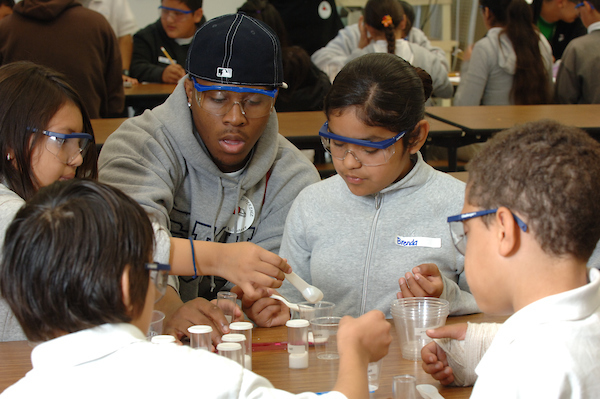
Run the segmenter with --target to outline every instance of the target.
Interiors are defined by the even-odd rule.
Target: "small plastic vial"
[[[308,320],[300,319],[286,321],[286,325],[288,328],[288,347],[287,345],[289,356],[289,368],[296,369],[303,369],[308,368],[308,328],[310,324]]]
[[[253,324],[250,322],[234,322],[229,325],[229,327],[232,333],[244,334],[246,338],[246,348],[244,364],[246,369],[252,370],[252,334]]]
[[[175,344],[176,340],[174,336],[170,335],[156,335],[151,338],[151,343],[156,344]]]
[[[194,349],[202,349],[210,351],[212,345],[211,334],[213,330],[211,326],[203,325],[195,325],[188,328],[188,332],[190,333],[190,347]]]
[[[241,344],[233,342],[223,342],[219,344],[218,343],[217,348],[218,354],[234,361],[243,366],[243,355],[242,348]]]
[[[246,354],[245,356],[246,348],[246,337],[242,334],[230,333],[222,336],[222,338],[221,338],[223,342],[235,342],[239,343],[242,347],[242,354],[243,352],[242,360],[242,364],[245,368],[245,360]]]

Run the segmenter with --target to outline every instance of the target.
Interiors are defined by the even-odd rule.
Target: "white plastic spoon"
[[[274,294],[270,296],[272,298],[278,300],[282,302],[289,308],[298,312],[300,311],[300,308],[298,304],[295,304],[291,303],[284,298],[284,297]]]
[[[428,399],[444,399],[444,397],[440,394],[438,390],[435,386],[428,384],[420,384],[416,386],[417,391],[420,393],[423,398]]]
[[[322,291],[304,281],[303,279],[293,272],[285,275],[286,279],[297,289],[301,292],[303,296],[308,302],[313,303],[319,302],[323,299],[323,295]]]

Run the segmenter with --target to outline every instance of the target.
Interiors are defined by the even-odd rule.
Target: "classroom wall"
[[[138,26],[140,29],[150,24],[158,19],[158,13],[157,8],[160,4],[160,0],[129,0],[130,5],[135,16]],[[244,0],[204,0],[203,5],[204,14],[208,20],[209,19],[225,14],[233,13],[246,1]]]

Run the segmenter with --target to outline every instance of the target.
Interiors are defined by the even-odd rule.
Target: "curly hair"
[[[497,134],[485,144],[483,149],[468,164],[469,176],[467,185],[468,189],[466,201],[470,204],[485,209],[491,209],[503,206],[522,216],[544,252],[557,256],[569,255],[586,260],[590,257],[600,237],[600,144],[579,128],[562,125],[554,121],[544,120],[519,125]],[[492,218],[484,217],[484,223],[489,224]]]

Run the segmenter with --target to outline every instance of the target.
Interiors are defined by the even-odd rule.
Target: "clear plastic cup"
[[[231,323],[234,318],[236,305],[237,305],[237,294],[227,291],[219,291],[217,294],[217,306],[220,308],[228,322]]]
[[[147,339],[151,340],[153,336],[161,335],[163,330],[163,322],[165,317],[164,313],[158,310],[153,310],[151,321],[148,331],[146,335]]]
[[[320,317],[312,320],[311,323],[314,339],[314,343],[318,359],[329,360],[339,359],[339,356],[337,346],[337,335],[339,323],[341,319],[340,317]]]
[[[445,325],[449,310],[449,304],[447,300],[430,297],[414,297],[394,300],[391,305],[391,312],[399,339],[403,358],[410,360],[417,361],[421,360],[421,348],[433,340],[426,335],[426,330],[440,327]]]
[[[378,361],[369,363],[368,368],[368,380],[369,392],[372,393],[376,391],[379,387],[379,379],[381,371],[382,364],[383,358]]]
[[[409,375],[399,375],[393,377],[393,399],[414,399],[421,398],[416,389],[416,377]]]

